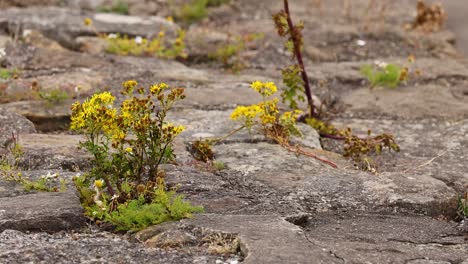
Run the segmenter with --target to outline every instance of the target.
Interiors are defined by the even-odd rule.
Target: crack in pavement
[[[331,255],[337,259],[341,260],[343,263],[347,263],[347,261],[342,257],[341,257],[336,253],[332,250],[321,246],[316,243],[313,242],[307,235],[308,234],[304,234],[304,238],[310,243],[315,246],[319,247],[325,250]]]
[[[392,241],[401,243],[405,243],[417,245],[430,245],[447,246],[453,246],[460,245],[460,243],[452,242],[417,242],[409,240],[401,239],[389,239],[386,241]]]

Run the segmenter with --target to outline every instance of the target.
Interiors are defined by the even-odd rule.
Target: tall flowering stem
[[[284,0],[284,15],[286,19],[288,30],[284,33],[289,33],[290,37],[290,41],[292,42],[293,46],[293,52],[296,59],[301,70],[301,76],[303,80],[304,84],[305,91],[309,108],[309,117],[315,117],[315,112],[309,79],[304,65],[302,54],[302,32],[301,34],[302,26],[298,26],[294,25],[293,21],[292,21],[288,3],[288,0]]]
[[[269,139],[273,140],[287,150],[294,153],[310,157],[320,161],[336,169],[337,165],[330,161],[320,157],[311,152],[305,150],[298,146],[292,146],[288,143],[291,136],[301,136],[302,134],[298,127],[295,125],[297,120],[302,111],[296,109],[296,110],[285,112],[281,112],[277,105],[279,101],[278,98],[268,99],[277,92],[277,86],[272,82],[264,82],[256,81],[251,84],[251,88],[262,96],[263,100],[257,104],[255,104],[248,106],[239,106],[231,113],[231,120],[240,121],[243,125],[227,135],[229,136],[245,128],[250,130],[255,127],[256,128]],[[224,136],[221,140],[225,138]]]

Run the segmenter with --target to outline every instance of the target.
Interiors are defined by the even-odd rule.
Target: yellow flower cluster
[[[247,127],[251,127],[255,123],[255,119],[258,117],[262,125],[273,124],[277,121],[277,115],[279,112],[277,105],[279,101],[278,98],[276,98],[267,101],[263,101],[258,104],[247,106],[239,106],[232,112],[231,117],[232,120],[242,120]],[[276,85],[271,82],[264,83],[257,81],[251,84],[252,89],[258,92],[264,96],[268,96],[274,94],[277,90]]]
[[[277,92],[277,88],[275,84],[272,82],[264,82],[256,81],[251,84],[251,88],[259,93],[263,96],[270,96]]]
[[[299,116],[302,112],[301,110],[294,110],[294,112],[292,111],[287,112],[283,113],[281,117],[280,118],[280,123],[285,125],[287,124],[296,123],[296,121]]]
[[[155,84],[150,87],[150,93],[153,95],[159,95],[160,93],[168,88],[168,85],[165,83],[158,83],[160,84]]]
[[[232,112],[231,117],[232,120],[237,120],[243,117],[251,119],[255,118],[260,113],[263,111],[261,107],[257,105],[252,105],[250,106],[239,106]]]
[[[100,189],[103,187],[104,183],[104,181],[102,180],[95,180],[94,184],[95,186],[96,187]]]
[[[123,93],[128,95],[132,94],[134,89],[137,85],[138,83],[134,80],[129,80],[124,82],[123,82],[122,86],[123,84],[124,89]]]
[[[274,99],[267,101],[259,103],[259,107],[263,109],[259,117],[262,122],[263,125],[270,124],[274,124],[277,120],[277,116],[279,112],[277,105],[279,100],[277,99],[279,98],[274,98]]]
[[[258,92],[263,96],[264,100],[257,104],[246,106],[239,106],[234,110],[230,116],[232,120],[238,120],[243,122],[246,127],[250,129],[255,124],[261,125],[262,129],[266,131],[278,125],[282,126],[288,134],[301,135],[300,131],[296,128],[296,120],[302,112],[299,110],[292,111],[281,114],[278,108],[279,98],[274,98],[271,100],[265,100],[266,97],[272,95],[278,90],[274,83],[270,82],[263,83],[263,82],[256,81],[251,84],[251,88]]]
[[[162,129],[164,134],[169,138],[174,138],[178,135],[185,130],[185,127],[181,125],[177,126],[171,123],[164,124]]]
[[[113,107],[113,105],[115,98],[110,92],[105,92],[98,94],[96,94],[82,104],[77,102],[72,106],[71,129],[74,130],[88,129],[93,130],[97,128],[103,130],[107,134],[113,134],[116,128],[115,124],[115,120],[117,115],[117,111]],[[94,124],[89,124],[88,121],[90,121]]]
[[[130,38],[126,35],[114,34],[110,34],[104,39],[107,41],[106,52],[121,55],[145,56],[150,55],[165,58],[187,57],[184,41],[185,41],[185,30],[179,30],[177,34],[177,38],[169,45],[164,31],[160,31],[154,38],[150,39],[138,36],[135,38]]]
[[[164,122],[165,112],[169,110],[174,102],[184,98],[184,90],[179,88],[170,89],[166,97],[164,91],[170,88],[166,83],[153,84],[149,89],[138,88],[139,95],[134,95],[133,91],[138,84],[135,80],[130,80],[122,83],[123,88],[122,93],[129,97],[123,101],[120,107],[113,107],[115,97],[109,92],[96,94],[89,99],[82,103],[78,102],[72,105],[71,129],[87,134],[90,140],[98,140],[101,133],[109,140],[112,140],[112,147],[117,148],[121,146],[133,147],[127,145],[126,137],[128,133],[135,134],[142,137],[151,133],[161,133],[156,138],[160,137],[166,141],[171,141],[186,128],[182,126],[176,126],[172,124]],[[158,111],[160,111],[155,113],[156,103],[159,102]],[[124,152],[130,153],[129,148]],[[165,124],[161,128],[161,123]]]

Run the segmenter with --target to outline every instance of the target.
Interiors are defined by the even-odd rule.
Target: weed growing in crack
[[[462,195],[458,195],[457,200],[457,212],[458,218],[462,220],[464,219],[468,219],[468,191],[467,191]]]
[[[183,5],[180,9],[176,9],[174,12],[177,19],[182,21],[188,24],[191,24],[200,21],[208,16],[208,12],[207,7],[220,6],[218,5],[226,4],[230,2],[230,0],[192,0],[191,2]],[[174,5],[171,1],[172,5]]]
[[[221,62],[225,68],[230,69],[234,72],[238,72],[242,70],[245,66],[245,61],[239,58],[239,54],[248,48],[249,48],[249,44],[255,44],[255,42],[264,38],[263,34],[247,34],[247,35],[235,37],[233,40],[217,48],[215,52],[209,54],[208,57],[217,61]]]
[[[176,102],[185,98],[184,90],[180,88],[171,88],[165,83],[155,84],[147,89],[137,86],[137,82],[132,80],[124,83],[122,93],[126,98],[120,106],[114,106],[115,97],[111,93],[107,92],[96,94],[89,99],[82,103],[76,102],[72,108],[71,129],[83,133],[86,137],[86,141],[79,144],[93,155],[93,167],[89,174],[74,178],[74,181],[80,195],[86,215],[93,219],[113,223],[118,230],[141,229],[149,225],[189,217],[192,213],[201,211],[202,207],[195,207],[184,201],[182,196],[176,194],[174,189],[168,191],[165,183],[165,172],[159,168],[161,164],[171,162],[174,157],[172,148],[174,139],[186,128],[169,123],[166,119],[167,113]]]
[[[299,102],[307,101],[308,109],[306,115],[299,118],[318,131],[320,136],[344,141],[344,156],[352,159],[357,168],[376,173],[376,167],[372,159],[370,154],[380,154],[385,147],[390,150],[399,151],[399,147],[395,142],[393,136],[389,134],[383,134],[371,137],[370,132],[366,138],[362,138],[353,134],[350,128],[339,130],[332,125],[325,121],[321,120],[322,113],[321,112],[322,107],[317,108],[321,111],[316,111],[313,100],[309,80],[302,57],[303,40],[302,31],[304,27],[302,23],[295,25],[292,20],[289,8],[288,0],[284,0],[284,9],[272,16],[279,35],[287,38],[285,45],[296,60],[297,64],[289,66],[282,70],[284,88],[281,96],[284,103],[287,103],[291,109],[297,110],[299,106]],[[408,70],[398,68],[391,64],[383,73],[379,72],[375,72],[370,69],[366,68],[362,71],[368,76],[372,84],[382,84],[397,85],[400,81],[405,80],[408,76]]]
[[[0,80],[4,80],[15,79],[19,77],[19,71],[16,69],[11,69],[0,67]]]
[[[398,64],[387,63],[378,61],[376,61],[374,66],[368,64],[361,66],[361,72],[368,80],[371,88],[378,86],[393,88],[398,87],[401,83],[405,82],[410,79],[410,76],[418,76],[421,74],[421,70],[419,69],[412,70],[410,67],[402,66]],[[414,63],[414,56],[408,56],[408,63]]]
[[[374,157],[381,154],[383,150],[399,152],[401,147],[395,142],[393,135],[387,133],[383,133],[375,136],[372,135],[372,131],[368,129],[367,136],[363,137],[355,135],[349,127],[345,129],[338,129],[331,124],[319,120],[315,118],[307,118],[306,123],[318,131],[322,137],[344,141],[343,148],[343,156],[352,160],[356,168],[374,173],[378,173],[377,166],[374,160]]]
[[[115,13],[123,15],[128,15],[129,13],[129,8],[128,3],[122,0],[117,0],[119,1],[114,1],[112,5],[110,6],[101,6],[96,9],[96,11],[100,12],[109,13]]]
[[[142,37],[130,38],[126,36],[120,36],[119,34],[109,35],[105,38],[107,42],[106,52],[119,55],[148,56],[153,56],[161,58],[172,59],[179,57],[182,58],[186,58],[185,45],[184,41],[185,37],[185,30],[179,30],[178,35],[174,42],[168,46],[165,43],[165,35],[164,31],[159,32],[158,36],[150,40]]]
[[[183,30],[178,30],[176,39],[170,44],[166,39],[166,34],[164,30],[160,31],[156,37],[149,39],[138,36],[134,38],[130,38],[126,35],[122,36],[119,34],[107,34],[99,33],[93,26],[91,18],[86,18],[83,23],[92,29],[97,36],[105,40],[107,45],[105,51],[112,54],[127,56],[127,55],[138,56],[152,56],[166,59],[185,58],[187,57],[185,42],[185,36],[186,32]]]
[[[214,254],[220,254],[225,255],[238,254],[240,251],[240,241],[238,237],[234,234],[220,233],[211,233],[213,234],[208,234],[202,238],[200,244],[205,245],[209,253]]]
[[[67,92],[60,89],[54,89],[50,90],[44,91],[39,91],[38,95],[40,99],[44,101],[48,107],[51,107],[57,104],[61,104],[62,103],[66,100],[70,98],[70,96]]]
[[[32,180],[23,176],[23,175],[19,168],[19,162],[24,153],[22,147],[18,141],[18,135],[12,132],[12,136],[0,150],[0,178],[9,181],[15,182],[23,186],[24,190],[29,191],[57,192],[66,190],[66,181],[62,178],[60,178],[58,173],[51,174],[50,172],[46,175],[42,175],[38,180]]]
[[[210,140],[201,140],[201,139],[193,142],[191,146],[192,146],[192,152],[196,160],[202,161],[205,162],[212,161],[214,158],[214,153],[212,149],[212,141]]]
[[[318,156],[311,152],[307,151],[299,146],[294,146],[290,145],[290,136],[302,136],[301,132],[296,125],[296,121],[302,112],[296,109],[291,111],[281,112],[278,106],[279,98],[271,98],[278,90],[276,85],[272,82],[264,82],[256,81],[251,84],[251,88],[262,96],[262,101],[257,104],[246,106],[238,106],[231,114],[230,118],[234,121],[240,122],[241,126],[232,131],[223,137],[201,141],[196,141],[192,147],[196,150],[195,157],[207,158],[209,153],[213,157],[212,146],[224,140],[230,136],[242,130],[247,129],[250,133],[257,132],[269,139],[280,145],[287,150],[294,153],[311,157],[316,159],[333,167],[337,167],[334,163]]]
[[[447,19],[447,14],[441,4],[439,3],[431,5],[427,5],[424,1],[418,0],[416,8],[416,16],[414,20],[411,24],[407,24],[405,27],[409,30],[419,30],[427,33],[440,31],[443,27]]]
[[[18,134],[12,133],[11,137],[6,141],[0,153],[0,174],[3,178],[7,179],[14,180],[16,175],[14,175],[18,173],[18,167],[20,159],[24,152],[22,147],[18,141]]]

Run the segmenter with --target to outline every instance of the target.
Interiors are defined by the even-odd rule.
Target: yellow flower
[[[160,84],[155,84],[150,87],[150,93],[154,95],[158,95],[159,94],[163,91],[168,88],[168,85],[165,83],[158,83]]]
[[[298,110],[294,110],[294,112],[290,111],[288,112],[284,112],[280,118],[280,121],[283,125],[288,124],[295,124],[297,119],[302,112],[303,111]]]
[[[96,108],[98,107],[96,106],[106,105],[104,106],[112,105],[115,99],[115,97],[109,92],[104,92],[102,93],[96,94],[92,96],[89,102],[90,105],[95,107]]]
[[[105,92],[93,95],[91,98],[82,103],[77,102],[73,104],[72,109],[71,121],[70,128],[77,131],[84,130],[88,133],[95,133],[101,131],[108,135],[114,133],[114,131],[117,127],[116,122],[117,110],[113,108],[113,104],[115,97],[109,92]]]
[[[85,18],[84,20],[84,24],[87,26],[91,26],[92,24],[92,19],[88,18]]]
[[[263,112],[262,108],[258,105],[253,105],[249,106],[239,106],[232,112],[231,117],[232,120],[236,120],[243,117],[247,119],[252,119],[256,117],[259,114]]]
[[[168,16],[166,19],[167,21],[173,23],[174,21],[173,17],[172,16]]]
[[[261,115],[260,119],[262,120],[262,124],[274,124],[276,120],[276,117],[275,116],[266,114],[267,115]]]
[[[116,142],[120,142],[125,139],[126,135],[126,133],[117,127],[112,130],[107,134],[111,136],[113,141]]]
[[[95,180],[94,184],[95,186],[96,187],[100,189],[103,187],[104,181],[102,180]]]
[[[185,129],[185,127],[181,125],[180,126],[174,127],[173,130],[175,135],[177,135],[184,131]]]
[[[129,153],[133,151],[134,150],[130,147],[127,147],[125,150],[125,152]]]
[[[165,32],[164,31],[160,31],[158,35],[159,38],[164,38],[165,36]]]
[[[129,81],[125,81],[122,85],[123,86],[125,90],[124,91],[125,94],[129,94],[133,93],[133,89],[135,89],[135,85],[136,86],[138,85],[137,81],[133,80],[127,80]]]
[[[408,62],[413,63],[414,63],[415,59],[414,55],[410,55],[409,57],[408,55]]]
[[[174,137],[176,136],[185,130],[185,127],[181,125],[179,126],[174,126],[174,124],[170,123],[168,123],[163,126],[163,131],[164,131],[169,135],[172,137]]]
[[[259,93],[263,96],[270,96],[277,92],[277,88],[275,84],[272,82],[264,82],[256,81],[251,84],[251,88]]]

